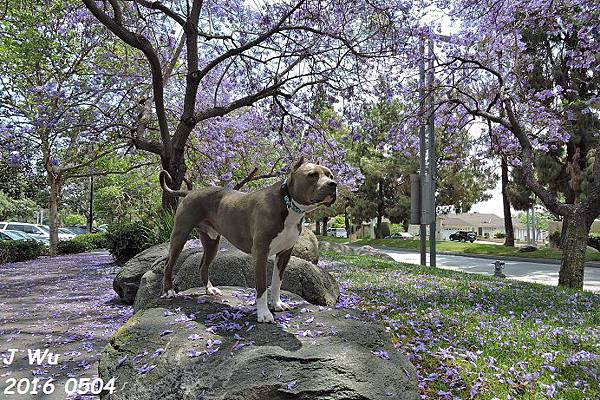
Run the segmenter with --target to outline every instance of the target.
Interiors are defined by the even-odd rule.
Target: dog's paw
[[[161,295],[161,298],[173,298],[177,296],[177,293],[172,289],[170,289]]]
[[[216,287],[207,287],[206,290],[206,294],[216,296],[221,296],[222,294],[222,292]]]
[[[273,323],[274,321],[274,317],[272,313],[267,309],[265,310],[259,310],[261,309],[257,310],[257,319],[259,323]]]
[[[276,311],[286,311],[291,309],[291,306],[281,300],[277,300],[274,305],[275,312]]]

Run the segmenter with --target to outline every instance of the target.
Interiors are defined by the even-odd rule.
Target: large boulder
[[[115,392],[103,395],[105,400],[145,400],[150,399],[173,400],[271,400],[414,399],[418,399],[415,369],[405,356],[393,348],[383,327],[375,323],[362,321],[349,310],[327,308],[304,304],[297,296],[284,292],[296,304],[291,312],[275,313],[277,324],[257,324],[252,289],[223,287],[223,296],[205,296],[202,288],[192,289],[173,299],[160,299],[152,307],[137,313],[110,339],[99,363],[99,375],[105,381],[116,378]]]
[[[296,294],[313,304],[328,306],[335,305],[339,297],[339,285],[332,275],[311,263],[296,257],[292,256],[285,271],[281,288]],[[254,288],[256,284],[254,259],[250,256],[235,249],[221,249],[209,269],[209,276],[212,284],[218,287],[223,286],[238,286]],[[161,293],[164,265],[162,263],[156,265],[142,277],[134,305],[135,311],[145,308],[159,297]],[[195,287],[203,286],[199,271],[202,253],[195,253],[186,258],[183,262],[174,266],[173,277],[173,284],[177,291],[183,291]],[[275,258],[271,257],[268,262],[267,276],[270,281]]]
[[[125,263],[113,281],[113,288],[124,302],[128,304],[134,304],[137,292],[139,289],[142,276],[152,268],[155,261],[161,261],[157,264],[163,269],[168,252],[169,242],[153,246],[137,255]],[[318,242],[313,232],[307,229],[303,229],[302,233],[293,250],[293,255],[299,258],[310,262],[316,265],[318,262],[319,251]],[[202,250],[200,240],[193,240],[188,242],[178,259],[175,270],[192,255],[200,253],[196,258],[198,261],[198,267]],[[236,249],[226,240],[221,237],[220,246],[221,249],[230,250]],[[243,285],[237,281],[233,281],[225,284],[236,285]]]
[[[164,257],[168,250],[168,243],[164,243],[149,248],[143,251],[124,264],[113,280],[113,288],[122,300],[128,304],[133,304],[142,276],[149,270],[153,262],[159,258]]]
[[[292,254],[294,256],[313,263],[313,264],[317,265],[319,260],[319,245],[318,240],[315,234],[309,229],[303,228],[303,229],[299,238],[294,246]]]

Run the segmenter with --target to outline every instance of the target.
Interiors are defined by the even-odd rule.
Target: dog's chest
[[[303,218],[303,214],[300,214],[290,211],[285,220],[283,230],[277,234],[270,244],[269,249],[269,255],[273,255],[293,247],[300,234],[301,224]]]

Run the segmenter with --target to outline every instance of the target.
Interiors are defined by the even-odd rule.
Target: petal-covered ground
[[[342,283],[342,295],[338,306],[360,309],[366,318],[374,318],[385,324],[397,348],[406,354],[417,368],[421,398],[444,399],[600,399],[600,294],[567,290],[541,285],[428,268],[363,257],[328,254],[321,266],[331,271]]]
[[[329,255],[319,264],[337,276],[342,285],[342,296],[337,307],[357,309],[367,318],[376,319],[386,326],[397,348],[408,355],[418,370],[419,386],[423,398],[440,399],[600,399],[600,295],[442,270],[437,270],[365,257]],[[52,395],[0,395],[12,399],[55,399],[78,398],[64,394],[65,382],[70,378],[92,378],[96,376],[98,358],[109,338],[132,315],[131,307],[119,304],[111,285],[116,269],[107,253],[89,253],[0,265],[3,280],[0,284],[0,360],[10,356],[8,349],[20,349],[11,365],[0,362],[0,388],[3,393],[9,378],[46,381],[52,377],[56,388]],[[46,362],[29,365],[27,349],[38,349],[60,354],[57,365]],[[280,324],[286,321],[285,313],[277,317]],[[387,360],[388,354],[382,352],[374,355]],[[248,292],[248,302],[253,303],[252,293]]]
[[[0,360],[4,360],[11,355],[8,349],[18,349],[11,366],[0,362],[0,398],[15,399],[61,399],[78,397],[66,395],[65,386],[68,379],[75,378],[79,384],[82,378],[94,378],[97,373],[97,361],[108,340],[114,333],[132,314],[132,308],[119,303],[118,297],[111,287],[115,269],[111,255],[101,252],[39,259],[26,262],[0,265],[1,280],[0,287]],[[18,381],[24,378],[32,383],[35,378],[39,378],[38,395],[34,394],[33,386],[23,394],[19,394],[16,387],[12,388],[15,394],[6,394],[5,389],[10,386],[10,377]],[[46,357],[40,365],[30,364],[28,350],[48,351],[59,356],[55,366]],[[54,389],[50,395],[42,395],[42,384],[53,378]],[[20,389],[26,389],[24,380]]]

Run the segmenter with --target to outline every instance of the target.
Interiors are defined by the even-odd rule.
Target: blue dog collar
[[[281,187],[283,192],[283,196],[282,200],[285,205],[288,209],[290,209],[299,214],[303,214],[306,212],[300,208],[292,198],[289,192],[288,184],[286,178],[282,183]]]

